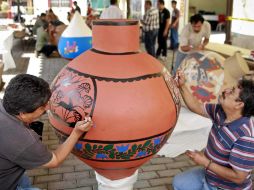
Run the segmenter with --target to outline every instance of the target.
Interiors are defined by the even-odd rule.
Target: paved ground
[[[92,190],[97,190],[97,183],[94,174],[94,170],[79,160],[71,154],[68,157],[59,168],[51,169],[47,169],[41,168],[28,171],[28,173],[34,185],[42,189],[55,190],[59,189]],[[156,156],[151,160],[140,168],[138,180],[135,185],[135,190],[168,190],[173,189],[171,185],[173,176],[178,173],[186,170],[195,165],[184,155],[180,155],[180,156],[173,158],[160,157]],[[14,49],[14,58],[18,68],[4,73],[4,79],[7,83],[10,77],[7,76],[12,76],[18,73],[33,73],[40,76],[51,83],[54,78],[59,71],[68,61],[61,58],[40,59],[33,56],[33,49],[30,45],[26,48],[22,48],[18,42]],[[50,125],[46,115],[44,115],[41,120],[44,122],[43,143],[47,145],[49,149],[53,150],[60,144],[55,134]],[[169,68],[171,68],[172,57],[172,53],[170,50],[167,62],[164,64]],[[26,59],[24,55],[29,55]],[[27,66],[29,61],[29,68]]]

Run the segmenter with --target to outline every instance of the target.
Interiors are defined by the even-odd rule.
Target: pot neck
[[[92,31],[93,49],[103,52],[110,53],[123,53],[138,52],[139,48],[139,22],[135,20],[126,20],[121,19],[117,20],[97,20],[93,22],[93,26]]]

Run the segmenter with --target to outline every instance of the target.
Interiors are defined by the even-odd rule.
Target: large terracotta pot
[[[125,20],[116,20],[112,21],[98,20],[93,23],[93,48],[89,50],[70,62],[58,75],[52,83],[52,96],[50,100],[50,108],[49,119],[60,139],[65,140],[71,132],[76,122],[83,119],[85,115],[91,115],[96,126],[91,129],[85,136],[80,139],[73,150],[73,153],[80,159],[95,169],[101,175],[109,179],[115,180],[127,177],[131,175],[144,163],[154,156],[167,140],[172,132],[177,120],[180,107],[179,92],[175,85],[175,81],[171,77],[168,72],[158,61],[148,54],[139,52],[139,26],[137,21]]]

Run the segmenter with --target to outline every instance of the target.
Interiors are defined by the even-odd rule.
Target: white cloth
[[[210,130],[212,126],[212,123],[210,119],[203,117],[190,111],[186,108],[182,106],[180,113],[176,126],[171,136],[166,143],[159,152],[158,154],[161,155],[169,157],[175,157],[183,153],[187,150],[199,150],[199,151],[206,147],[208,137]]]
[[[102,176],[96,172],[95,171],[97,181],[98,183],[98,190],[132,190],[133,188],[134,183],[137,181],[138,175],[138,170],[136,170],[136,172],[132,175],[128,177],[122,179],[116,180],[111,180],[106,178]]]
[[[114,5],[110,5],[108,8],[104,9],[100,17],[100,19],[123,19],[123,13],[118,6]]]
[[[0,54],[2,54],[3,61],[4,65],[4,71],[5,71],[12,68],[16,68],[16,66],[13,57],[11,53],[11,51],[13,44],[13,30],[8,30],[4,31],[0,31]]]
[[[180,40],[179,51],[183,53],[187,53],[185,52],[183,52],[180,47],[183,46],[191,45],[194,48],[198,47],[201,43],[203,39],[204,38],[208,39],[210,38],[211,30],[211,25],[206,21],[204,21],[202,25],[201,29],[198,33],[194,31],[193,30],[191,23],[188,23],[183,29],[180,36]]]

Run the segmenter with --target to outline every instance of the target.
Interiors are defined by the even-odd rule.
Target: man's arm
[[[185,84],[184,86],[185,81],[185,77],[183,72],[179,71],[178,71],[176,75],[178,78],[178,82],[180,91],[184,101],[187,106],[192,112],[196,113],[205,117],[209,117],[208,116],[204,109],[203,104],[198,101],[190,92],[187,88]]]
[[[246,178],[249,173],[247,172],[242,171],[229,168],[210,161],[202,152],[194,151],[187,151],[186,154],[197,164],[203,166],[216,174],[220,176],[220,177],[233,182],[237,184],[242,184]]]
[[[179,17],[177,17],[177,18],[173,24],[172,23],[172,28],[175,28],[177,24],[179,21]]]
[[[228,168],[215,163],[211,163],[209,166],[209,170],[210,170],[218,175],[223,178],[233,182],[237,184],[242,184],[248,175],[250,173],[246,172],[237,170]]]
[[[170,26],[170,14],[168,13],[169,14],[167,19],[166,20],[166,24],[163,34],[163,35],[165,38],[168,34]]]
[[[148,25],[150,23],[150,19],[149,14],[147,11],[144,16],[143,20],[141,20],[141,23],[144,25]]]
[[[205,32],[204,41],[203,39],[199,47],[198,46],[198,50],[204,50],[205,46],[209,43],[209,40],[211,32],[211,27],[210,23],[206,22],[204,22],[205,31],[207,32]]]
[[[165,29],[163,35],[165,38],[168,34],[168,33],[170,25],[170,19],[169,17],[166,21],[166,24]]]
[[[52,152],[53,155],[51,160],[47,163],[43,165],[44,167],[49,168],[53,168],[59,166],[65,159],[72,150],[74,146],[82,134],[90,129],[92,125],[92,122],[90,118],[89,118],[84,121],[77,122],[76,126],[75,127],[70,135],[64,143],[59,146],[56,150]]]
[[[209,43],[209,38],[205,38],[201,44],[197,47],[197,50],[204,50],[206,45]]]
[[[177,25],[179,21],[180,15],[180,11],[177,11],[176,17],[176,21],[175,19],[174,23],[172,23],[172,27],[175,28]]]
[[[193,46],[189,45],[189,34],[190,36],[189,28],[189,24],[187,24],[183,29],[180,36],[180,47],[181,51],[186,52],[191,51],[193,48]]]
[[[182,46],[180,47],[182,51],[187,52],[193,50],[193,47],[190,45],[184,45],[186,46]]]

